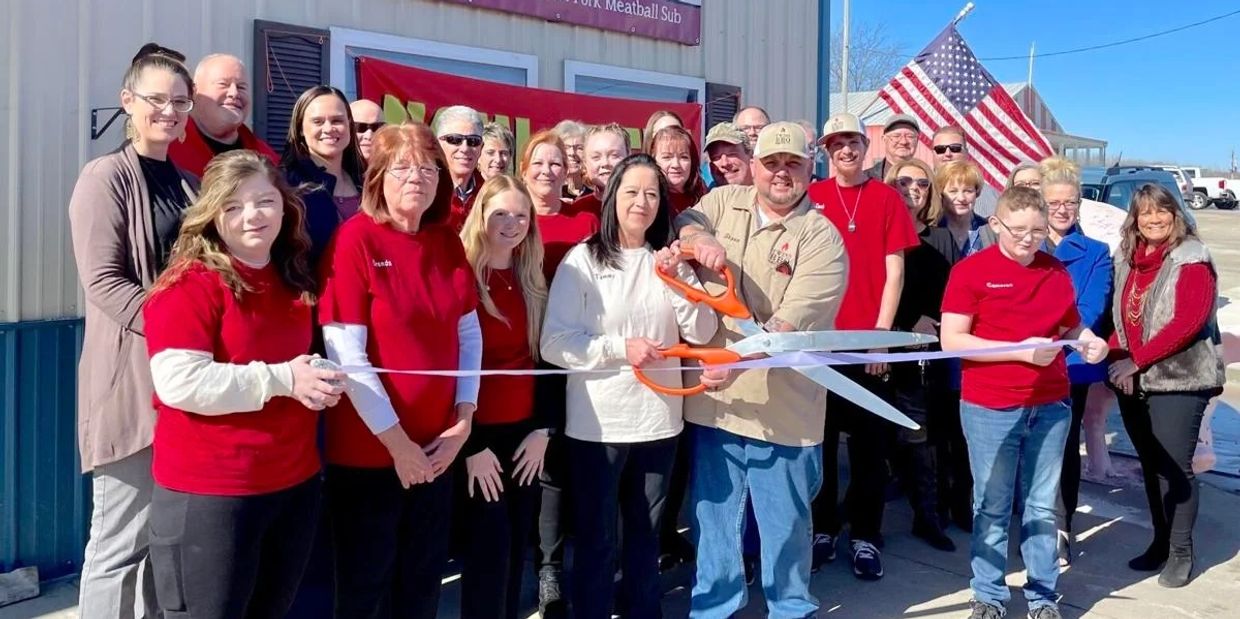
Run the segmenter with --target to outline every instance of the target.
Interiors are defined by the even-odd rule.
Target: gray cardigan
[[[1206,323],[1196,339],[1180,352],[1154,364],[1138,375],[1140,389],[1149,392],[1185,392],[1211,390],[1222,387],[1226,381],[1221,338],[1217,323],[1216,307],[1212,307]],[[1146,296],[1146,305],[1143,311],[1143,336],[1147,340],[1166,326],[1175,314],[1176,308],[1175,288],[1183,265],[1205,263],[1214,271],[1214,266],[1208,250],[1200,240],[1190,237],[1169,252]],[[1115,282],[1112,312],[1120,347],[1128,351],[1129,345],[1123,326],[1124,293],[1131,270],[1127,257],[1120,252],[1115,259]]]
[[[118,150],[86,163],[79,177],[68,206],[75,261],[85,296],[85,331],[78,375],[78,417],[79,447],[83,472],[130,456],[152,444],[155,414],[152,402],[153,390],[141,312],[147,290],[157,278],[154,235],[150,199],[136,150],[127,142]],[[182,170],[183,188],[192,200],[196,194],[197,179]]]

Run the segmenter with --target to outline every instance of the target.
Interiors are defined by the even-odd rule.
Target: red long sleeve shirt
[[[1137,368],[1143,370],[1181,351],[1198,336],[1205,324],[1215,303],[1216,279],[1208,264],[1198,263],[1183,266],[1174,291],[1175,315],[1162,329],[1152,334],[1144,333],[1144,316],[1130,320],[1130,304],[1136,291],[1145,291],[1153,284],[1166,257],[1165,246],[1146,255],[1144,244],[1136,248],[1136,263],[1124,285],[1120,312],[1122,324],[1116,326],[1123,329],[1128,342],[1128,352]],[[1111,345],[1118,347],[1118,334],[1112,334]]]

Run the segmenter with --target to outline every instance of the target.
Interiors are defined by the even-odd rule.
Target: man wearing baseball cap
[[[764,597],[771,617],[812,617],[820,605],[810,591],[812,525],[809,506],[821,483],[821,457],[826,391],[790,368],[740,370],[704,370],[700,381],[711,388],[703,395],[685,399],[686,430],[693,451],[689,495],[696,523],[697,564],[689,617],[728,617],[742,609],[746,599],[740,526],[722,526],[744,521],[747,498],[752,501],[757,520]],[[769,331],[804,331],[830,329],[844,292],[847,262],[839,232],[814,210],[806,195],[810,172],[806,132],[794,123],[776,122],[760,130],[750,167],[754,185],[718,187],[676,220],[681,242],[696,253],[699,275],[708,293],[719,294],[725,289],[719,269],[726,265],[742,284],[737,291],[755,319]],[[727,346],[744,338],[735,318],[722,317],[721,327],[708,346]]]
[[[746,135],[731,122],[723,122],[715,125],[708,132],[703,145],[709,167],[709,178],[713,180],[712,187],[731,185],[753,185],[753,179],[750,163],[752,156]]]
[[[885,179],[886,173],[899,163],[910,160],[914,157],[920,136],[920,129],[916,119],[908,114],[894,114],[889,118],[884,126],[883,139],[885,150],[885,156],[865,171],[868,176],[881,182]]]
[[[825,147],[836,176],[810,185],[808,194],[817,209],[840,231],[849,261],[848,284],[833,328],[844,330],[892,329],[903,285],[904,251],[920,244],[903,198],[894,188],[868,176],[863,166],[868,145],[864,127],[855,115],[845,113],[832,116],[825,124],[820,144]],[[849,538],[854,575],[863,580],[875,580],[883,576],[879,546],[887,480],[885,451],[896,427],[845,399],[829,393],[823,446],[824,486],[814,504],[814,570],[834,558],[842,523],[836,501],[839,481],[837,454],[840,434],[847,432],[850,476],[844,511],[850,526]],[[840,372],[878,395],[888,397],[886,364],[841,367]]]

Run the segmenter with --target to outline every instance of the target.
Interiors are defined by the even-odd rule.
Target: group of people
[[[1190,460],[1204,409],[1224,382],[1213,300],[1218,282],[1206,248],[1167,190],[1150,184],[1135,194],[1116,255],[1080,230],[1080,174],[1073,162],[1057,158],[1018,167],[1001,194],[985,183],[959,128],[942,127],[928,141],[915,118],[896,115],[885,125],[886,156],[869,166],[866,129],[853,114],[833,115],[818,138],[810,123],[774,122],[757,106],[709,129],[701,145],[670,111],[652,115],[637,149],[621,126],[564,121],[517,144],[510,130],[461,105],[438,110],[432,123],[386,124],[380,106],[319,85],[298,97],[280,156],[244,125],[251,99],[245,67],[233,55],[207,55],[191,73],[176,51],[148,43],[121,81],[128,136],[118,150],[85,164],[69,205],[75,255],[88,304],[79,383],[81,456],[93,480],[93,513],[81,584],[81,616],[284,617],[295,602],[324,523],[336,617],[435,617],[446,562],[460,561],[462,618],[517,618],[531,534],[543,617],[662,617],[659,571],[687,564],[694,573],[690,617],[729,617],[747,604],[747,586],[758,578],[771,617],[813,617],[820,611],[810,580],[842,542],[858,579],[882,578],[883,515],[888,486],[897,482],[914,509],[913,534],[940,551],[956,549],[946,527],[971,531],[973,618],[1004,616],[1008,524],[1017,504],[1031,618],[1055,619],[1059,566],[1069,561],[1080,474],[1079,432],[1087,401],[1112,388],[1143,466],[1155,537],[1131,568],[1161,571],[1159,583],[1174,588],[1190,581],[1197,491]],[[918,431],[898,428],[787,368],[685,370],[663,350],[679,343],[724,347],[745,337],[740,324],[666,286],[656,271],[714,295],[725,288],[724,268],[735,274],[740,298],[767,331],[902,330],[934,335],[962,360],[848,366],[841,371],[921,424]],[[670,390],[701,381],[708,391],[687,397],[656,392],[637,380],[633,367]],[[837,451],[847,434],[850,475],[841,503]],[[814,180],[818,152],[829,159],[833,177]],[[935,152],[932,166],[913,157],[923,141]]]

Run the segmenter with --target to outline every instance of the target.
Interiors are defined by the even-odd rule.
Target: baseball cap
[[[730,122],[722,122],[711,127],[707,134],[703,144],[704,150],[712,144],[716,142],[723,142],[736,145],[747,143],[747,136],[734,124]]]
[[[769,124],[761,130],[756,141],[754,157],[761,158],[780,153],[786,153],[808,159],[808,142],[805,129],[796,123],[783,121]]]
[[[850,113],[842,113],[831,116],[824,125],[821,138],[818,140],[820,144],[825,144],[828,139],[834,135],[848,133],[854,133],[866,137],[865,129],[857,116]]]
[[[902,125],[906,125],[915,131],[920,132],[920,128],[916,119],[910,115],[906,114],[893,114],[887,121],[884,126],[883,133],[885,134],[891,131],[897,126]]]

